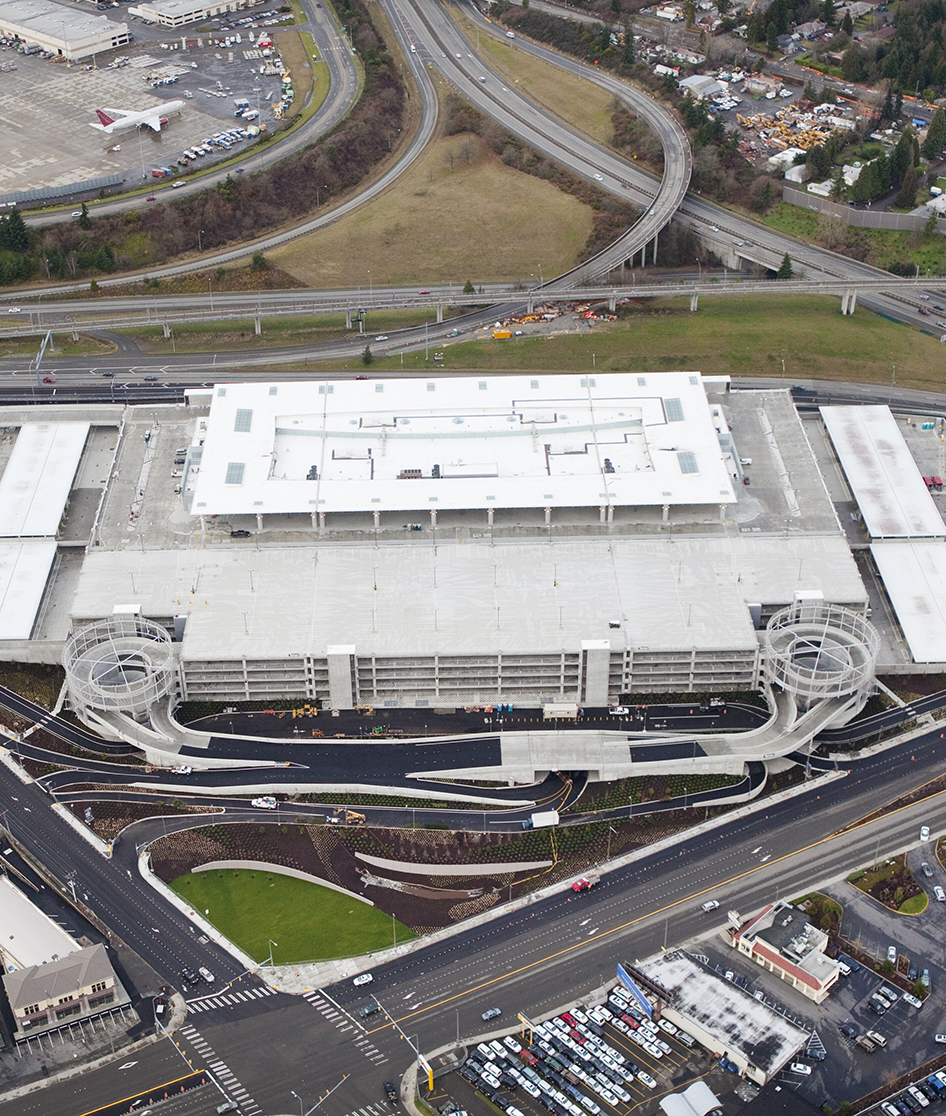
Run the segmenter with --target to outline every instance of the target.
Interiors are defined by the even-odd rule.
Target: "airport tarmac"
[[[136,41],[96,56],[96,69],[88,70],[91,61],[69,64],[4,50],[0,59],[0,140],[5,154],[0,169],[0,196],[41,186],[56,186],[116,174],[124,174],[126,187],[139,185],[143,177],[152,182],[152,167],[174,165],[183,150],[226,128],[236,127],[234,98],[246,97],[256,109],[258,87],[260,124],[272,124],[271,104],[278,101],[281,75],[258,73],[266,62],[244,32],[242,44],[220,49],[194,30],[184,41],[188,49],[164,50],[160,43],[183,42],[166,29],[130,22]],[[134,128],[108,136],[87,126],[96,122],[95,109],[107,107],[138,111],[172,100],[186,101],[160,133]],[[245,140],[228,151],[219,151],[216,159],[230,158],[253,143]],[[151,81],[162,77],[177,77],[174,83],[153,88]],[[128,64],[110,70],[109,62],[126,57]],[[215,161],[212,154],[199,161],[199,167]],[[128,18],[123,10],[116,18]]]

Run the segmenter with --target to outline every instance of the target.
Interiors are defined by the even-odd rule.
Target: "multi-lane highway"
[[[946,826],[946,804],[936,797],[859,829],[847,830],[861,816],[941,771],[946,746],[938,730],[860,763],[851,775],[826,784],[816,781],[807,794],[772,803],[660,851],[648,852],[580,897],[557,895],[518,910],[503,910],[499,918],[375,968],[371,991],[424,1050],[447,1044],[456,1035],[480,1032],[479,1012],[495,1004],[509,1016],[519,1009],[537,1017],[587,991],[612,972],[615,960],[638,958],[712,928],[697,907],[706,895],[746,911],[773,897],[810,889],[817,880],[841,876],[867,858],[914,842],[921,821],[939,830]],[[331,1116],[339,1116],[378,1098],[382,1080],[399,1076],[410,1061],[409,1049],[383,1023],[365,1033],[353,1010],[369,998],[346,982],[291,1001],[281,996],[247,998],[196,1013],[189,1023],[225,1064],[239,1066],[239,1080],[264,1112],[291,1112],[285,1083],[300,1080],[302,1089],[319,1092],[346,1073],[353,1075],[321,1108]],[[117,928],[165,979],[173,981],[181,963],[205,963],[225,979],[238,976],[238,966],[185,928],[181,916],[134,878],[134,843],[160,833],[161,822],[141,823],[117,845],[112,861],[105,861],[48,811],[49,800],[34,786],[23,787],[3,768],[0,779],[14,836],[48,863],[57,876],[73,870],[94,912]],[[0,1115],[59,1111],[59,1088],[53,1085],[47,1109],[0,1106]],[[299,1051],[320,1051],[318,1065],[299,1059]]]

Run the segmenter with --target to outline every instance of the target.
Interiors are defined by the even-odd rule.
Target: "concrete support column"
[[[438,302],[436,306],[436,319],[437,323],[442,323],[443,319],[443,306],[442,302]]]
[[[327,647],[329,697],[331,708],[348,709],[354,706],[355,689],[356,649],[355,645],[336,645]]]
[[[662,506],[662,522],[669,522],[669,512],[670,506],[666,504]]]
[[[613,505],[609,505],[607,512],[607,520],[609,524],[614,522],[614,509]]]
[[[493,526],[494,520],[494,508],[487,508],[487,518],[488,526]]]
[[[313,529],[317,529],[319,525],[318,518],[319,513],[313,512],[311,515],[311,523]]]
[[[643,267],[646,265],[646,243],[641,249],[641,259],[640,266]]]
[[[437,524],[437,509],[430,509],[430,515],[431,527],[432,529],[436,528]]]
[[[261,335],[261,319],[258,315],[254,319],[254,323],[255,335]]]
[[[604,504],[599,507],[599,522],[603,524],[606,522],[607,508]]]
[[[611,644],[606,640],[584,640],[581,645],[583,686],[581,696],[581,704],[588,706],[607,706],[608,700]]]
[[[533,299],[531,297],[527,299],[527,313],[530,315],[534,313],[534,308],[535,304]]]
[[[351,330],[352,326],[352,317],[350,309],[346,309],[345,313],[346,317],[346,324],[345,326],[346,330]]]
[[[373,510],[373,516],[374,528],[377,530],[380,526],[380,510]]]
[[[551,516],[552,510],[549,506],[544,509],[545,515],[545,523],[547,526],[551,524]]]
[[[170,329],[169,325],[166,320],[163,324],[163,335],[166,340],[170,337]]]
[[[657,260],[658,234],[655,233],[653,242],[653,246],[652,263],[656,266]]]
[[[263,523],[263,518],[262,513],[256,513],[257,527],[257,531],[260,532],[262,531]]]
[[[319,511],[318,515],[319,517],[319,525],[320,529],[324,529],[326,521],[326,513],[323,511]]]
[[[849,299],[848,314],[851,315],[853,314],[856,306],[857,294],[856,290],[852,290],[849,295]]]
[[[616,311],[616,296],[613,291],[612,291],[609,297],[608,306],[610,312],[613,313]]]
[[[727,505],[723,504],[720,504],[719,509],[719,514],[720,522],[725,522]]]
[[[695,313],[698,309],[698,293],[691,294],[690,305],[690,311]]]
[[[206,521],[205,516],[201,515],[200,518],[200,530],[202,535],[206,535]]]

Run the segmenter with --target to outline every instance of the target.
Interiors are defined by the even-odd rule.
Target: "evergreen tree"
[[[371,364],[374,358],[371,350],[370,345],[366,345],[362,354],[362,363],[367,366]]]
[[[846,12],[841,23],[841,30],[845,33],[849,35],[853,34],[854,29],[852,20],[849,12]]]
[[[92,229],[92,221],[88,213],[86,202],[82,202],[80,214],[77,220],[78,227],[84,230]]]
[[[830,27],[834,26],[835,20],[835,10],[833,0],[823,0],[820,6],[821,10],[821,20]]]
[[[14,209],[5,219],[0,219],[0,249],[7,249],[11,251],[25,253],[29,246],[29,236],[28,229],[18,209]]]
[[[913,209],[916,204],[916,199],[918,184],[916,172],[914,167],[910,165],[903,179],[903,183],[894,203],[896,207],[906,209]]]
[[[778,49],[777,34],[776,27],[774,22],[770,22],[767,27],[766,34],[766,44],[769,51],[774,52]]]
[[[888,87],[884,102],[881,110],[880,119],[881,123],[892,121],[894,118],[894,104],[891,89]]]
[[[805,84],[803,92],[803,99],[808,101],[815,102],[817,98],[817,94],[813,82],[810,77]]]
[[[946,144],[946,114],[942,108],[938,108],[935,112],[928,128],[927,135],[921,147],[922,154],[928,159],[932,159],[939,155]]]
[[[896,95],[896,100],[894,108],[894,119],[898,120],[902,117],[903,103],[903,91],[898,87]]]
[[[832,177],[832,182],[830,194],[831,198],[835,200],[840,200],[845,191],[846,185],[844,178],[843,168],[838,167]]]
[[[793,271],[792,262],[789,253],[786,252],[776,275],[776,279],[781,280],[787,280],[793,278]]]

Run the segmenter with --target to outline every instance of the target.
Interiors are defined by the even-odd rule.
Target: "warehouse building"
[[[97,54],[128,43],[131,38],[126,23],[113,21],[106,16],[44,0],[5,0],[0,7],[0,34],[18,38],[29,46],[35,46],[73,61],[92,58]]]
[[[251,6],[250,0],[151,0],[129,8],[129,14],[150,22],[173,28],[185,26],[191,23],[232,12],[244,10]],[[258,4],[260,0],[253,0]]]

